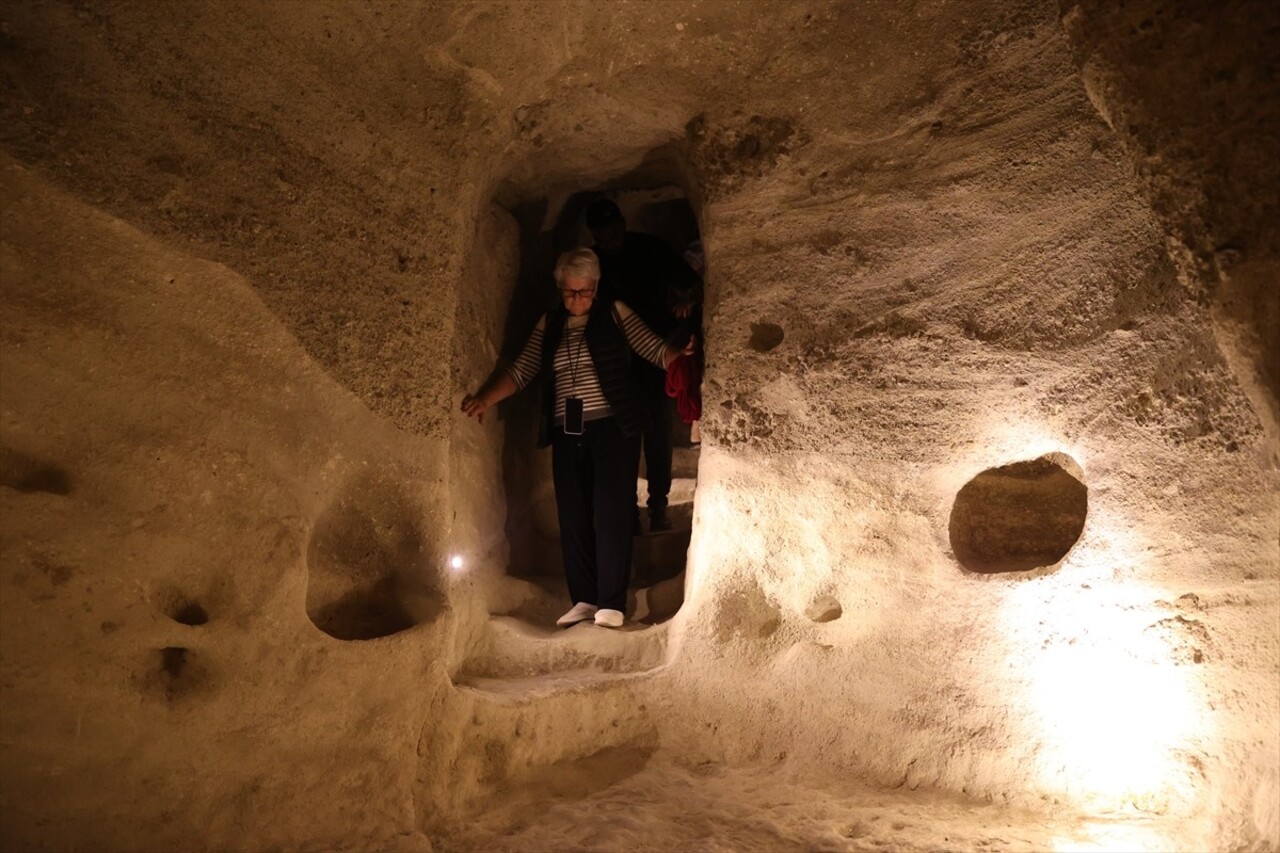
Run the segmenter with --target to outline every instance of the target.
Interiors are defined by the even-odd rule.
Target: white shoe
[[[555,622],[559,626],[566,627],[591,619],[598,609],[596,605],[583,602],[573,604],[575,605]]]
[[[595,624],[601,626],[611,628],[617,628],[623,625],[625,618],[623,612],[611,609],[600,609],[595,612]]]

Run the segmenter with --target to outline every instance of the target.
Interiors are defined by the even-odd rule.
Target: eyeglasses
[[[596,287],[583,289],[559,289],[564,298],[589,298],[595,295]]]

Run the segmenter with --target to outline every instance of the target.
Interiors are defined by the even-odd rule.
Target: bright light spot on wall
[[[1164,835],[1149,827],[1127,823],[1123,824],[1089,823],[1075,837],[1054,839],[1053,844],[1053,853],[1161,853],[1178,850],[1179,846]]]
[[[1052,744],[1041,760],[1041,774],[1062,777],[1068,788],[1108,798],[1113,804],[1131,803],[1139,808],[1163,810],[1171,794],[1163,789],[1179,774],[1172,753],[1194,726],[1187,690],[1172,662],[1162,664],[1139,658],[1117,631],[1104,631],[1100,640],[1089,639],[1048,649],[1036,662],[1031,691],[1044,731]]]
[[[1037,743],[1036,768],[1042,784],[1089,806],[1109,810],[1130,807],[1146,813],[1163,813],[1175,805],[1185,806],[1195,800],[1197,780],[1185,757],[1211,735],[1199,704],[1193,671],[1175,661],[1172,648],[1153,625],[1169,614],[1154,606],[1161,593],[1148,589],[1113,592],[1063,585],[1048,589],[1030,583],[1011,589],[1001,607],[1001,620],[1006,630],[1022,640],[1027,736]]]
[[[455,554],[450,559],[449,564],[452,569],[456,571],[461,570],[464,564],[463,557]]]
[[[1080,444],[1067,441],[1056,431],[1020,416],[1004,421],[992,421],[978,441],[978,446],[983,448],[1002,464],[1008,461],[1037,458],[1048,453],[1059,452],[1069,454],[1082,469],[1088,470],[1088,449]]]
[[[755,491],[750,485],[744,486],[734,462],[712,448],[704,448],[700,459],[697,489],[694,496],[694,516],[693,531],[687,559],[686,602],[699,601],[716,568],[744,561],[764,562],[767,552],[763,529],[757,521],[759,507],[756,503]]]

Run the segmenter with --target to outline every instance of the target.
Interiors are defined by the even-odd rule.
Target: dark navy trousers
[[[570,595],[574,603],[582,602],[625,612],[631,565],[632,533],[640,436],[624,437],[614,417],[586,422],[582,436],[565,435],[561,425],[556,425],[552,446],[553,477],[560,528],[561,546]]]
[[[650,510],[663,510],[667,507],[672,481],[673,447],[672,422],[672,400],[666,393],[666,373],[647,362],[635,366],[636,378],[635,386],[640,403],[646,412],[646,423],[643,435],[643,449],[648,487],[648,506]],[[641,449],[637,443],[634,451],[637,473]],[[633,487],[633,494],[639,489],[637,482]],[[638,493],[632,496],[638,501]]]

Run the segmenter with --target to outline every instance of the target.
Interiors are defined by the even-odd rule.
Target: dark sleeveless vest
[[[631,351],[611,300],[597,299],[589,311],[585,333],[585,342],[600,382],[602,391],[624,436],[630,437],[643,433],[648,415],[640,405],[635,391],[631,362]],[[555,432],[555,356],[562,340],[569,313],[561,304],[547,313],[544,333],[541,364],[542,416],[540,420],[538,447],[548,447]]]

